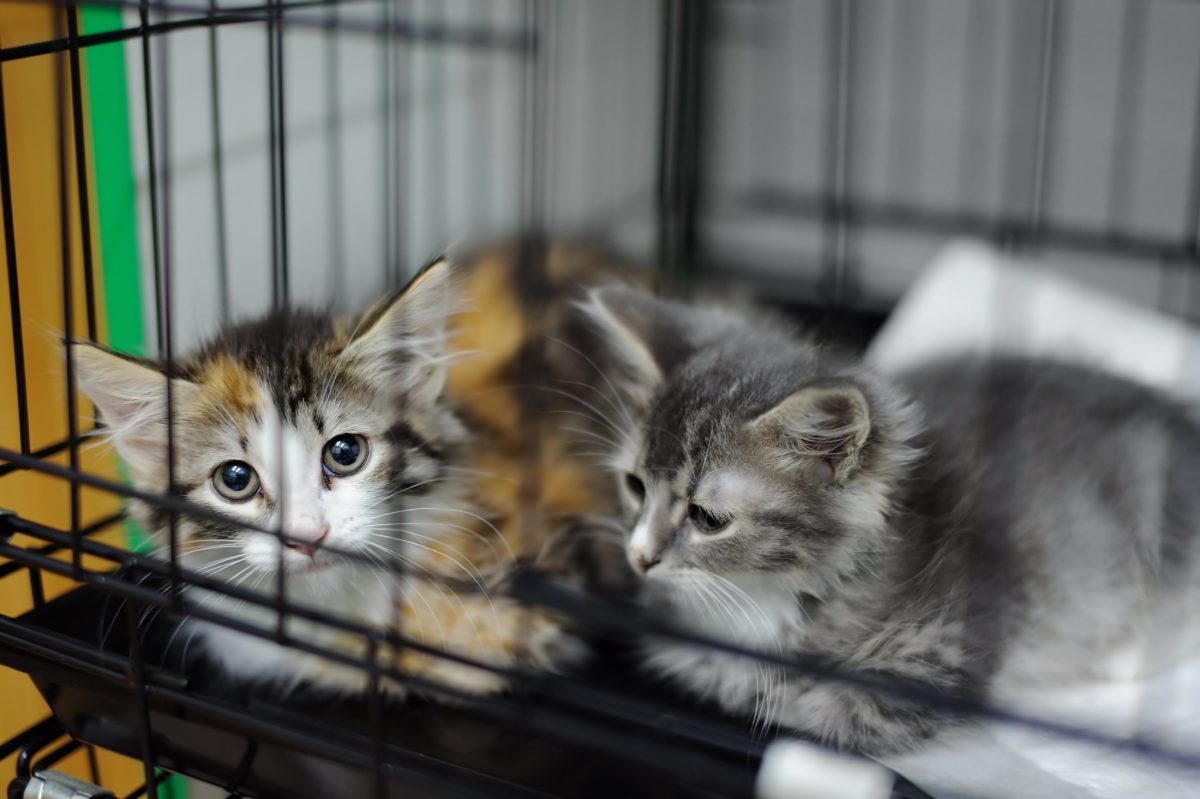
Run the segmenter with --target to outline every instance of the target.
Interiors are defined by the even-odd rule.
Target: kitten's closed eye
[[[323,456],[323,468],[326,474],[336,477],[344,477],[355,473],[361,469],[366,462],[369,449],[367,441],[363,436],[355,434],[341,434],[328,441],[325,446]]]
[[[246,501],[257,494],[260,486],[259,478],[253,467],[242,461],[233,460],[223,463],[214,470],[212,480],[215,490],[223,497],[231,501],[238,502]]]
[[[701,532],[708,533],[717,533],[726,528],[732,519],[720,517],[692,502],[688,507],[688,517]]]

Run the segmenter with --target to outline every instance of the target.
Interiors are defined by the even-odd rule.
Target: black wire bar
[[[13,344],[14,376],[14,387],[16,394],[18,418],[19,444],[22,453],[30,453],[29,415],[23,327],[21,308],[11,179],[3,73],[0,68],[0,208],[4,232],[10,319]],[[2,32],[0,32],[0,49],[2,49]]]
[[[524,52],[534,45],[531,35],[521,30],[498,30],[483,26],[430,24],[395,19],[387,26],[341,16],[333,17],[315,12],[352,4],[363,0],[303,0],[284,4],[288,14],[282,15],[285,25],[316,29],[330,29],[382,38],[415,41],[427,45]],[[123,0],[119,2],[95,2],[86,5],[126,8],[163,15],[172,14],[187,15],[186,19],[164,19],[151,24],[144,21],[137,27],[80,35],[73,43],[79,48],[134,39],[147,34],[154,35],[196,28],[251,23],[268,23],[276,3],[215,11],[207,5]],[[72,40],[67,35],[39,42],[0,48],[0,62],[70,51]],[[60,3],[66,0],[41,0],[48,3]]]
[[[754,660],[773,667],[837,682],[949,712],[1018,725],[1104,747],[1131,752],[1165,763],[1200,769],[1200,753],[1181,752],[1139,739],[1128,739],[1005,711],[971,697],[954,695],[906,679],[865,674],[837,666],[817,656],[784,656],[759,652],[677,628],[649,616],[633,612],[629,605],[596,597],[582,598],[532,573],[518,580],[512,593],[521,602],[564,612],[573,618],[608,629],[631,630]],[[382,632],[310,607],[291,605],[288,614],[369,639],[376,636],[390,645],[409,649],[514,680],[531,680],[535,676],[521,670],[498,667],[391,632]],[[507,705],[516,698],[476,697],[447,686],[295,638],[286,642],[297,649],[340,664],[378,673],[420,691],[435,693],[482,708],[492,705],[498,719],[514,710]],[[614,712],[640,719],[649,730],[659,724],[658,708],[608,702],[615,696],[603,689],[564,679],[546,684],[555,699],[566,703],[571,712],[551,723],[579,724],[579,716]],[[108,572],[84,569],[79,581],[148,606],[173,607],[171,597]],[[86,554],[162,577],[170,576],[170,564],[92,540],[75,538]],[[276,608],[275,598],[181,569],[179,576],[189,584],[265,608]],[[197,605],[187,609],[187,616],[267,640],[277,640],[275,632]],[[0,543],[0,555],[40,570],[71,576],[71,565],[9,543]],[[54,544],[69,545],[72,537],[50,527],[10,516],[5,519],[10,529]],[[76,644],[76,650],[128,668],[129,659]],[[450,578],[435,577],[459,588],[467,588]],[[157,670],[143,662],[144,676]],[[585,732],[582,743],[595,744]],[[561,735],[563,729],[543,730]]]
[[[1033,225],[1026,214],[1000,214],[976,213],[853,197],[837,202],[825,194],[769,190],[755,190],[742,193],[731,198],[725,207],[810,220],[822,220],[832,215],[842,217],[850,224],[902,232],[915,232],[948,236],[972,235],[993,241],[1013,240],[1025,247],[1045,246],[1088,253],[1117,255],[1150,262],[1171,259],[1200,265],[1200,251],[1189,238],[1182,240],[1110,229],[1046,222]]]
[[[208,17],[209,97],[211,132],[211,151],[213,167],[214,195],[215,240],[220,318],[222,326],[230,322],[230,298],[229,251],[227,227],[224,156],[222,137],[222,122],[220,96],[220,69],[218,31],[215,21],[217,17],[217,0],[210,0]]]
[[[661,80],[658,128],[657,229],[657,261],[660,269],[673,278],[680,278],[694,265],[699,249],[698,216],[703,188],[700,176],[703,150],[704,110],[704,81],[707,68],[707,42],[712,12],[709,0],[662,0]]]
[[[851,268],[853,253],[852,219],[845,211],[851,178],[854,111],[854,60],[857,38],[856,34],[857,0],[828,0],[825,11],[827,18],[827,58],[825,96],[825,129],[823,133],[823,160],[826,166],[823,190],[830,200],[821,206],[821,217],[823,241],[823,294],[833,305],[845,305],[852,301],[853,294]]]
[[[70,177],[68,169],[71,149],[68,140],[68,121],[65,109],[67,102],[67,77],[62,58],[55,58],[53,63],[55,79],[55,125],[58,143],[58,160],[56,172],[59,204],[60,267],[62,310],[62,328],[65,339],[75,340],[75,304],[72,209],[68,189]],[[72,347],[65,347],[64,353],[66,401],[65,406],[68,447],[68,463],[72,471],[80,471],[79,421],[77,411]],[[81,524],[80,485],[72,480],[68,487],[70,528],[73,537],[77,538]],[[81,555],[77,543],[72,541],[72,562],[76,574],[82,572]],[[67,11],[56,16],[54,23],[57,30],[62,28],[66,18],[72,15]],[[79,92],[80,88],[76,82],[72,87],[72,94]]]

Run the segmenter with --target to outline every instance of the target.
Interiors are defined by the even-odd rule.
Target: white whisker
[[[490,530],[498,536],[501,536],[500,531],[489,521],[483,517],[473,512],[458,508],[438,507],[414,507],[401,509],[378,515],[371,517],[373,519],[381,518],[388,516],[417,512],[459,513],[475,519],[487,526]]]
[[[401,521],[403,522],[391,522],[383,524],[369,524],[364,526],[371,528],[380,528],[385,529],[394,528],[398,525],[409,526],[421,526],[451,529],[463,532],[472,536],[490,549],[493,557],[499,559],[500,553],[493,541],[479,532],[464,526],[445,522]],[[498,536],[506,551],[507,556],[511,559],[515,559],[516,555],[506,540],[502,536]]]

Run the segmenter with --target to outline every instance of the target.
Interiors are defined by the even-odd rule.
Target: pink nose
[[[643,573],[647,572],[652,568],[661,562],[661,557],[653,556],[647,557],[645,554],[639,553],[634,555],[634,561],[637,568]]]
[[[312,558],[329,534],[330,529],[327,524],[315,537],[310,538],[310,534],[317,531],[305,531],[291,536],[292,540],[289,541],[287,545],[289,549],[297,551]]]

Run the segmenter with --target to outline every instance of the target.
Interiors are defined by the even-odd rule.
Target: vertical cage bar
[[[688,0],[685,6],[689,11],[684,30],[685,55],[682,93],[684,105],[678,132],[682,170],[676,175],[679,179],[679,250],[683,272],[693,272],[696,268],[695,260],[698,254],[697,219],[699,204],[701,153],[704,91],[707,62],[705,51],[710,10],[708,0]]]
[[[560,4],[549,0],[538,0],[539,21],[538,28],[541,47],[536,59],[535,70],[537,98],[537,104],[534,112],[535,124],[540,132],[541,145],[535,159],[538,174],[534,175],[536,204],[531,210],[534,215],[535,230],[545,233],[554,223],[552,216],[554,205],[554,178],[558,144],[557,97],[555,78],[559,70]]]
[[[521,119],[519,163],[521,167],[520,216],[523,235],[516,252],[516,281],[535,285],[545,271],[547,254],[545,234],[544,175],[548,73],[546,57],[549,44],[549,24],[551,11],[547,0],[525,0],[521,7],[522,28],[534,41],[532,48],[523,54],[521,78]],[[541,449],[530,436],[521,445],[519,479],[516,491],[518,541],[515,548],[519,552],[537,551],[529,547],[529,532],[542,522],[537,513],[537,482],[542,456]],[[527,377],[537,370],[545,343],[540,337],[534,346],[521,348],[516,360],[516,371],[521,377],[518,384],[528,384]],[[526,651],[531,634],[530,617],[523,605],[514,650],[518,652]],[[523,402],[518,405],[522,429],[533,429],[529,404]],[[528,309],[525,313],[536,314],[539,309]]]
[[[281,307],[288,304],[290,297],[287,229],[285,104],[283,14],[282,0],[269,0],[267,17],[268,65],[269,145],[270,210],[272,227],[273,307]]]
[[[276,61],[274,54],[275,42],[274,27],[277,22],[274,12],[274,0],[268,0],[267,22],[266,26],[267,44],[268,136],[269,213],[272,287],[272,307],[277,308],[283,304],[283,291],[281,279],[278,221],[278,184],[276,151],[278,146],[275,114],[277,85],[275,73]]]
[[[40,608],[45,604],[46,600],[44,590],[44,586],[41,572],[37,567],[30,566],[29,570],[31,594],[35,608]]]
[[[394,155],[391,166],[392,194],[391,216],[392,282],[398,286],[406,280],[408,262],[403,252],[406,245],[406,212],[408,208],[406,193],[412,173],[406,173],[413,140],[413,129],[418,91],[413,75],[419,37],[406,38],[400,35],[401,27],[391,32],[396,41],[395,48],[392,52],[392,123],[391,132]],[[408,12],[410,30],[415,30],[425,23],[417,17],[412,0],[406,0],[399,5]],[[392,19],[392,25],[404,24]],[[437,97],[435,102],[441,102],[445,97]]]
[[[693,0],[693,12],[687,32],[689,58],[687,64],[689,79],[687,94],[688,104],[685,128],[688,132],[680,204],[682,209],[681,250],[685,270],[694,272],[699,251],[697,219],[700,203],[700,175],[704,129],[704,117],[703,100],[706,93],[708,28],[711,4],[708,0]]]
[[[464,137],[466,148],[462,156],[466,174],[474,176],[479,183],[477,190],[468,192],[464,210],[459,219],[468,229],[481,230],[484,224],[483,197],[490,195],[490,189],[485,187],[486,175],[490,178],[490,173],[486,169],[482,149],[470,135]],[[464,55],[464,64],[459,74],[463,76],[468,118],[470,118],[472,108],[478,106],[480,112],[474,116],[480,119],[489,119],[484,99],[490,92],[490,82],[484,68],[486,48],[478,50],[469,50]],[[474,4],[469,0],[462,0],[463,7],[470,12]]]
[[[139,17],[141,25],[141,46],[150,203],[152,255],[154,269],[156,325],[160,356],[165,366],[165,407],[167,435],[167,483],[169,492],[176,488],[174,450],[175,437],[172,380],[174,370],[170,295],[171,289],[169,256],[170,246],[169,159],[168,92],[169,75],[165,38],[156,40],[159,72],[159,98],[156,104],[154,94],[154,60],[151,56],[148,0],[140,0]],[[170,571],[170,585],[173,601],[178,602],[180,598],[177,531],[178,519],[176,510],[168,509],[168,523]]]
[[[1014,247],[1023,240],[1040,235],[1045,212],[1056,106],[1058,63],[1061,47],[1060,0],[1042,0],[1037,22],[1028,14],[1017,14],[1015,28],[1019,34],[1013,37],[1012,60],[1013,64],[1011,105],[1007,155],[1010,164],[1017,164],[1028,153],[1029,172],[1013,168],[1008,169],[1005,196],[1014,226],[1005,231],[1003,243],[1006,248]],[[1036,36],[1038,41],[1038,55],[1031,72],[1024,50],[1025,41]],[[1031,102],[1029,81],[1034,81]]]
[[[80,61],[78,7],[72,2],[65,7],[68,37],[68,52],[71,86],[71,103],[79,217],[88,337],[94,341],[97,337],[96,302],[92,246],[87,153],[86,149]]]
[[[1196,78],[1196,91],[1194,107],[1194,117],[1192,135],[1192,161],[1190,169],[1190,182],[1185,214],[1185,248],[1190,255],[1194,264],[1200,265],[1200,72]]]
[[[127,601],[123,610],[127,623],[130,646],[129,671],[127,675],[135,690],[138,733],[147,794],[150,799],[157,799],[158,793],[154,764],[153,737],[146,691],[145,659],[138,627],[137,616],[133,609],[133,603]]]
[[[24,456],[30,453],[30,441],[28,395],[25,367],[25,354],[16,249],[15,228],[13,217],[12,183],[9,154],[6,106],[3,78],[3,65],[0,65],[0,201],[5,241],[5,253],[9,294],[9,305],[12,334],[20,451]]]
[[[850,296],[848,211],[851,147],[851,123],[853,96],[853,54],[857,6],[855,0],[829,0],[827,7],[829,49],[828,54],[826,94],[826,126],[824,145],[826,172],[824,180],[823,236],[824,242],[822,285],[833,304],[844,305]]]
[[[208,18],[209,96],[214,187],[214,204],[218,287],[219,295],[220,321],[223,326],[230,322],[230,291],[225,199],[224,167],[220,97],[219,49],[216,20],[217,0],[209,0]]]
[[[545,117],[546,107],[547,78],[545,66],[546,49],[548,45],[546,23],[548,12],[542,0],[526,0],[523,13],[524,29],[532,32],[534,46],[525,54],[522,93],[522,149],[519,155],[522,167],[521,202],[521,225],[523,230],[542,234],[544,225],[544,149],[547,121]]]
[[[340,40],[338,31],[339,19],[339,8],[337,4],[332,4],[327,8],[325,36],[325,95],[326,113],[325,117],[326,163],[329,202],[327,215],[330,220],[329,258],[333,274],[333,294],[338,303],[346,300],[346,248],[344,222],[344,199],[342,177],[345,171],[342,154]]]
[[[55,55],[55,115],[58,146],[57,181],[59,208],[63,328],[66,341],[74,340],[74,300],[72,230],[68,185],[69,179],[67,166],[70,156],[70,149],[67,142],[66,93],[66,75],[62,55]],[[78,420],[76,413],[74,364],[71,348],[65,347],[66,416],[68,435],[68,457],[72,477],[69,483],[69,508],[73,578],[78,580],[82,579],[80,536],[80,502],[81,486],[76,477],[80,468],[78,432]],[[69,12],[65,7],[56,16],[57,33],[61,36],[64,18]]]
[[[394,234],[396,194],[396,160],[398,156],[395,130],[396,126],[395,67],[393,2],[386,0],[381,5],[381,26],[384,36],[381,46],[381,87],[380,102],[382,157],[382,211],[381,224],[382,274],[385,285],[397,284],[397,257]]]
[[[657,260],[660,268],[667,269],[673,258],[672,248],[674,219],[670,188],[673,182],[673,175],[671,157],[673,152],[672,133],[675,129],[673,122],[676,101],[675,54],[678,49],[677,39],[679,32],[676,20],[678,0],[662,0],[660,13],[661,43],[659,118],[657,209]]]
[[[1146,5],[1144,0],[1126,0],[1123,15],[1118,72],[1119,76],[1113,122],[1114,133],[1106,210],[1107,223],[1114,232],[1129,224],[1129,195],[1137,158],[1136,131],[1142,106],[1140,90],[1145,67],[1146,21]]]
[[[384,704],[380,682],[380,667],[379,636],[370,634],[367,639],[367,661],[370,669],[367,695],[370,699],[368,710],[368,727],[372,743],[373,775],[373,792],[376,799],[384,799],[387,795],[385,770],[387,761],[386,756],[386,742],[384,737],[383,708]]]
[[[157,105],[161,169],[157,172],[160,182],[162,264],[161,298],[164,322],[164,362],[166,366],[165,392],[167,421],[167,444],[168,492],[175,496],[178,492],[175,457],[176,423],[174,400],[174,385],[175,369],[173,331],[172,233],[173,215],[171,148],[171,125],[169,40],[166,34],[159,34],[156,44],[159,77]],[[172,583],[171,588],[176,602],[180,601],[179,580],[179,568],[178,515],[172,512],[169,516],[169,528]]]
[[[85,748],[89,770],[89,775],[92,783],[98,785],[103,785],[96,751],[94,746],[88,745]]]
[[[75,4],[67,4],[63,10],[66,18],[68,41],[68,65],[70,74],[72,127],[74,151],[78,219],[84,284],[86,321],[88,338],[94,341],[97,337],[96,314],[96,299],[92,249],[88,170],[85,137],[79,45],[78,10]],[[79,469],[77,445],[74,441],[78,431],[78,420],[76,415],[74,363],[71,348],[66,347],[67,395],[71,408],[68,414],[75,428],[72,432],[72,469]],[[79,533],[81,506],[78,485],[72,485],[72,534],[78,539]],[[81,550],[78,540],[74,540],[72,554],[73,566],[77,575],[82,575]],[[73,302],[68,313],[74,313]]]
[[[1061,39],[1060,0],[1043,0],[1040,30],[1037,100],[1034,134],[1034,151],[1028,207],[1029,223],[1032,233],[1036,233],[1042,225],[1049,189],[1049,179],[1057,103],[1058,65],[1062,47]]]
[[[416,38],[406,41],[400,35],[402,22],[393,19],[393,27],[389,32],[389,40],[392,44],[392,69],[393,73],[391,114],[393,158],[390,176],[393,185],[390,227],[391,243],[391,279],[393,286],[404,283],[406,273],[405,244],[405,215],[407,203],[404,194],[407,184],[405,172],[407,161],[405,154],[412,136],[412,123],[418,98],[415,82],[402,79],[412,74]],[[413,30],[422,22],[415,17],[412,2],[402,2],[399,6],[406,10]]]
[[[1190,167],[1188,193],[1185,208],[1184,231],[1184,243],[1185,259],[1181,269],[1184,280],[1184,292],[1187,318],[1194,322],[1197,318],[1197,308],[1200,304],[1200,282],[1195,274],[1200,266],[1200,71],[1196,77],[1192,142],[1192,161]]]
[[[445,48],[434,48],[429,51],[429,82],[434,90],[439,113],[433,126],[435,133],[428,138],[429,146],[428,161],[437,166],[436,176],[428,188],[430,193],[429,207],[433,209],[436,215],[432,222],[432,237],[435,248],[445,249],[450,215],[447,204],[448,192],[448,176],[453,174],[447,143],[449,135],[437,135],[436,130],[450,131],[453,127],[451,98],[453,91],[448,78],[449,72],[447,61],[449,51]],[[439,12],[433,21],[433,25],[444,25],[449,28],[453,23],[451,15],[447,13],[447,7],[452,0],[440,0],[431,6]]]
[[[271,0],[268,4],[268,80],[270,155],[270,208],[272,220],[271,238],[275,281],[272,303],[275,309],[285,308],[289,301],[286,196],[286,135],[284,58],[283,11],[282,0]],[[286,464],[284,454],[284,420],[280,413],[277,420],[276,472],[278,476],[277,497],[279,512],[279,525],[276,531],[278,550],[276,582],[276,640],[280,643],[287,642],[288,598],[288,583],[285,562],[287,542],[288,509]]]
[[[707,0],[664,0],[662,16],[662,50],[659,147],[658,261],[668,274],[677,277],[694,268],[698,249],[697,221],[700,188],[698,174],[701,160],[703,113],[702,103],[707,59],[705,54],[709,9]]]
[[[141,30],[141,48],[143,83],[143,100],[145,116],[147,151],[149,207],[151,227],[151,253],[155,287],[155,310],[156,342],[161,356],[166,347],[168,321],[164,318],[161,300],[161,275],[162,271],[161,254],[161,237],[158,200],[159,194],[157,160],[157,144],[155,136],[152,68],[150,49],[149,18],[149,0],[139,0],[139,18]]]
[[[285,40],[284,5],[283,0],[274,0],[275,18],[274,32],[275,36],[276,117],[277,130],[279,246],[282,294],[282,301],[285,305],[290,302],[290,274],[287,188],[288,184],[287,155],[286,76],[285,65]]]
[[[1024,126],[1034,127],[1029,119],[1037,113],[1028,109],[1028,79],[1029,59],[1024,57],[1023,49],[1026,43],[1034,38],[1036,31],[1031,31],[1024,6],[1018,3],[1009,4],[1011,19],[1011,40],[1006,52],[1010,59],[1009,70],[1010,87],[1007,99],[1005,136],[1001,176],[1002,190],[999,214],[1004,219],[1004,228],[1001,232],[1001,245],[1007,249],[1013,245],[1015,233],[1013,227],[1023,208],[1028,188],[1024,183],[1029,173],[1017,165],[1023,165],[1024,149],[1027,143]]]

